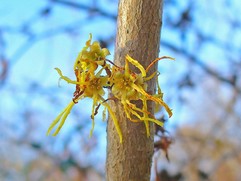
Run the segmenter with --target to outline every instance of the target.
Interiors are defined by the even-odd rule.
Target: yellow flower
[[[99,64],[101,66],[105,66],[105,62],[106,56],[110,55],[110,54],[109,50],[105,48],[101,48],[99,42],[94,41],[96,42],[91,43],[92,39],[92,34],[90,34],[89,39],[88,41],[87,39],[86,45],[79,54],[74,64],[74,70],[77,69],[81,71],[88,71],[88,73],[94,74],[94,71],[98,68]]]
[[[91,117],[92,121],[92,127],[90,132],[90,136],[92,136],[94,128],[95,123],[94,120],[95,115],[96,115],[99,108],[99,105],[103,105],[108,111],[110,115],[113,120],[120,138],[120,142],[122,142],[122,134],[116,117],[109,105],[108,105],[103,97],[105,93],[104,89],[107,85],[108,77],[104,76],[101,76],[101,72],[102,72],[104,68],[101,69],[97,74],[93,75],[85,76],[85,79],[81,79],[81,75],[85,73],[78,74],[76,75],[80,75],[77,79],[77,81],[70,80],[68,77],[64,76],[63,75],[60,69],[56,68],[56,69],[59,74],[61,79],[63,79],[67,82],[72,84],[76,84],[76,91],[75,91],[73,100],[69,104],[59,115],[53,122],[50,127],[47,134],[49,135],[54,126],[61,120],[61,122],[57,129],[53,135],[57,135],[64,123],[75,103],[78,103],[78,101],[86,97],[88,97],[92,99],[93,100],[92,107]]]
[[[76,84],[76,89],[74,93],[73,99],[68,105],[57,117],[52,123],[49,128],[47,134],[49,135],[54,126],[60,123],[53,135],[57,135],[62,127],[67,117],[70,113],[74,105],[80,100],[86,97],[93,99],[91,116],[92,122],[92,127],[90,132],[90,136],[92,136],[94,128],[95,123],[94,118],[98,111],[100,105],[103,105],[108,111],[111,117],[114,122],[117,132],[120,138],[120,142],[122,142],[122,135],[117,119],[115,115],[106,101],[103,97],[105,94],[104,88],[108,86],[108,77],[110,74],[110,65],[106,63],[106,56],[110,54],[107,48],[101,48],[98,42],[94,42],[91,44],[92,36],[90,33],[90,37],[86,44],[86,45],[79,54],[74,65],[74,71],[76,76],[76,80],[72,80],[62,74],[61,69],[55,68],[60,76],[60,78],[71,84]],[[107,75],[102,75],[102,70],[105,70]],[[97,70],[100,65],[101,67],[99,71]]]
[[[104,119],[106,117],[105,113],[106,109],[113,121],[121,142],[123,141],[122,134],[118,121],[115,114],[107,102],[113,100],[118,100],[122,105],[125,113],[128,119],[133,122],[144,122],[148,136],[150,137],[149,122],[153,122],[163,127],[163,123],[156,119],[148,110],[147,101],[152,101],[156,103],[156,108],[164,107],[170,118],[172,115],[172,111],[163,100],[163,95],[157,80],[157,93],[153,95],[147,94],[147,82],[160,74],[156,72],[147,77],[147,74],[150,68],[157,62],[165,58],[173,60],[171,57],[163,57],[155,59],[146,69],[136,60],[127,55],[126,54],[125,67],[118,67],[105,57],[110,54],[107,48],[101,48],[99,42],[92,42],[92,35],[90,34],[85,46],[79,54],[74,64],[73,70],[77,80],[72,80],[62,74],[61,69],[55,68],[61,78],[67,82],[76,86],[72,101],[67,106],[57,117],[50,126],[47,132],[48,136],[52,130],[59,122],[59,124],[53,135],[57,135],[65,122],[73,107],[79,101],[87,97],[92,99],[92,112],[91,110],[92,127],[90,131],[90,137],[93,133],[95,123],[94,119],[100,106],[104,106],[103,117]],[[113,95],[113,97],[104,100],[105,92],[106,94],[105,88],[109,89]],[[140,72],[139,74],[129,69],[129,63],[136,67]],[[142,107],[137,107],[132,101],[142,101]],[[105,74],[102,72],[105,71]]]
[[[148,111],[147,102],[149,100],[153,101],[158,104],[164,107],[171,118],[172,112],[168,106],[162,99],[162,97],[155,95],[151,95],[146,92],[147,88],[146,82],[154,77],[156,73],[151,75],[150,77],[145,77],[149,69],[157,60],[157,59],[147,67],[146,71],[143,66],[136,60],[127,55],[125,61],[125,67],[121,68],[113,67],[112,71],[112,75],[110,78],[110,82],[112,86],[111,90],[113,95],[119,100],[123,106],[126,115],[128,119],[134,122],[138,120],[143,121],[145,124],[148,137],[150,134],[148,121],[153,122],[163,127],[163,123],[159,121]],[[140,70],[139,74],[134,72],[129,69],[129,63],[135,66]],[[142,108],[135,107],[137,106],[130,102],[136,100],[142,100]],[[159,86],[158,84],[158,88],[160,88]]]

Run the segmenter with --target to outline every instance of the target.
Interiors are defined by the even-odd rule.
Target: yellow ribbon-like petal
[[[142,65],[136,60],[132,58],[128,55],[126,55],[126,59],[132,64],[138,68],[141,72],[142,76],[145,77],[146,75],[146,71]]]

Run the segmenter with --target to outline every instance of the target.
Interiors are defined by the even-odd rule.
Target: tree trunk
[[[147,137],[144,123],[134,123],[129,121],[126,117],[120,102],[116,101],[110,101],[111,107],[116,114],[118,120],[123,134],[123,142],[121,144],[112,120],[109,117],[107,129],[107,151],[106,174],[106,180],[111,181],[150,181],[150,174],[153,151],[153,139],[154,131],[153,124],[150,123],[150,130],[151,136]],[[117,65],[124,66],[126,53],[128,54],[133,58],[137,60],[146,68],[151,62],[153,60],[158,57],[160,38],[160,32],[162,21],[162,0],[119,0],[118,17],[117,29],[118,28],[115,53],[115,64]],[[154,79],[148,82],[148,92],[152,94],[155,90],[155,81]],[[153,108],[152,103],[149,103],[149,111],[153,113]],[[149,74],[153,73],[157,69],[154,65]]]

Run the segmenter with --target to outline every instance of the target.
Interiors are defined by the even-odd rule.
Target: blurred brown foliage
[[[164,3],[164,9],[161,46],[161,55],[169,55],[176,58],[175,63],[160,63],[161,82],[163,86],[164,98],[173,109],[174,115],[172,119],[165,123],[165,129],[168,133],[162,130],[156,138],[156,151],[154,155],[153,180],[160,181],[196,180],[221,181],[235,181],[240,179],[241,157],[241,111],[241,45],[241,20],[239,14],[241,6],[239,2],[226,0],[216,1],[199,0],[195,1],[185,0],[186,1],[171,0]],[[46,83],[53,71],[52,60],[56,56],[60,64],[71,69],[68,63],[59,61],[59,53],[64,60],[63,50],[69,49],[71,56],[76,48],[76,42],[79,37],[83,38],[84,29],[95,29],[96,34],[104,34],[107,21],[111,32],[106,36],[97,36],[104,46],[113,48],[115,37],[115,25],[117,5],[117,1],[101,0],[95,0],[84,3],[80,1],[54,0],[48,0],[34,9],[36,13],[24,19],[17,17],[18,23],[12,25],[7,22],[0,24],[0,93],[1,97],[0,106],[0,180],[89,180],[93,181],[104,180],[104,155],[99,155],[99,148],[102,146],[97,137],[104,134],[105,128],[95,134],[93,139],[88,139],[89,128],[83,122],[89,119],[84,113],[85,103],[81,112],[74,109],[72,120],[76,120],[69,131],[63,132],[59,138],[45,138],[45,132],[48,125],[57,113],[64,105],[64,100],[68,90],[61,94],[57,86],[50,86]],[[30,55],[36,45],[46,40],[47,52],[46,60],[38,59],[44,51],[37,53],[34,60],[28,60],[25,56]],[[73,40],[73,47],[67,47],[67,42],[57,42],[53,41],[62,35],[66,36],[64,41],[68,39]],[[62,11],[70,17],[71,22],[67,22],[61,15]],[[42,62],[43,71],[38,72],[41,68],[37,62]],[[64,48],[60,49],[55,44],[64,44]],[[41,78],[42,82],[34,79],[35,75]],[[23,74],[33,69],[33,74]],[[41,29],[37,28],[40,23],[44,25]],[[27,69],[19,70],[20,65]],[[15,6],[9,6],[10,11]],[[22,4],[28,8],[29,4]],[[0,11],[4,15],[7,11]],[[24,15],[23,11],[17,13]],[[103,24],[96,26],[97,22]],[[17,39],[13,44],[12,39]]]

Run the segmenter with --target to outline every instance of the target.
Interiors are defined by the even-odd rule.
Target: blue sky
[[[46,143],[47,149],[51,150],[49,143],[54,142],[53,151],[57,153],[64,147],[63,140],[78,126],[87,127],[80,133],[74,133],[69,146],[73,152],[79,151],[77,144],[81,140],[93,142],[98,140],[97,152],[91,152],[86,161],[91,163],[94,160],[99,159],[102,164],[105,158],[106,136],[106,122],[101,122],[101,114],[96,117],[96,121],[95,134],[93,139],[89,139],[88,135],[91,125],[90,116],[90,100],[86,99],[75,106],[71,114],[68,118],[58,137],[45,137],[46,131],[52,121],[71,100],[75,87],[69,85],[63,81],[60,82],[60,88],[58,85],[59,77],[54,68],[59,67],[65,75],[74,79],[73,64],[78,53],[82,48],[90,33],[93,33],[93,40],[104,39],[115,36],[116,24],[113,20],[100,17],[91,17],[86,12],[72,9],[59,5],[55,5],[50,15],[45,17],[38,16],[42,9],[51,4],[44,0],[26,1],[11,0],[13,1],[2,0],[0,4],[0,28],[5,31],[0,32],[5,42],[5,46],[0,47],[0,55],[3,55],[9,63],[10,67],[5,85],[1,85],[0,90],[1,97],[0,108],[0,122],[4,123],[5,128],[1,133],[16,138],[29,131],[30,137],[33,140]],[[203,73],[197,66],[190,63],[187,58],[164,47],[161,47],[160,56],[167,55],[177,58],[175,62],[169,61],[163,61],[159,63],[158,67],[161,74],[160,81],[164,95],[164,99],[169,102],[171,108],[173,108],[174,115],[168,123],[170,127],[190,123],[196,115],[198,108],[192,110],[187,106],[183,106],[178,103],[178,94],[175,85],[186,72],[191,71],[201,76],[197,78],[194,77],[194,81],[201,81]],[[179,11],[186,8],[189,1],[179,1],[177,5],[164,10],[163,26],[162,31],[162,41],[174,42],[177,47],[181,47],[199,57],[206,64],[224,75],[230,75],[230,69],[226,68],[231,64],[227,59],[227,52],[221,48],[216,46],[211,42],[207,42],[202,49],[198,49],[196,34],[187,28],[187,37],[184,42],[180,34],[179,30],[171,29],[168,24],[168,15],[174,22],[178,20]],[[219,11],[223,10],[217,0],[212,2],[215,6],[209,7],[209,3],[202,3],[202,1],[196,1],[195,6],[198,6],[199,12],[194,13],[195,22],[194,27],[200,29],[204,35],[214,35],[216,39],[222,42],[232,41],[235,47],[240,47],[241,37],[241,33],[236,33],[232,36],[228,22],[218,18]],[[115,15],[117,11],[117,3],[107,0],[98,1],[101,8],[111,14]],[[188,100],[195,100],[199,99],[198,95],[203,95],[200,86],[196,92],[190,89],[185,90],[183,94]],[[230,51],[231,56],[236,57],[240,55],[240,52],[231,48]],[[231,6],[239,12],[235,7],[241,6],[239,0],[231,2]],[[111,44],[109,48],[111,53],[109,59],[113,59],[114,44]],[[229,10],[224,10],[224,16],[234,18]],[[89,1],[75,1],[88,5],[92,3]],[[31,37],[28,33],[33,34],[35,39],[32,41],[27,41]],[[83,157],[87,154],[81,149],[80,155]],[[31,112],[30,118],[26,118],[27,111]],[[214,13],[209,16],[204,14],[207,12]],[[213,22],[220,20],[219,26]],[[104,166],[100,164],[99,167]]]
[[[11,68],[8,77],[9,88],[13,86],[20,89],[15,96],[22,97],[28,97],[23,93],[28,87],[30,83],[40,84],[42,88],[51,89],[55,91],[54,95],[63,102],[67,103],[75,87],[69,86],[61,81],[61,89],[58,88],[58,75],[54,70],[55,66],[61,68],[65,75],[74,78],[72,69],[72,65],[78,53],[83,46],[90,32],[93,32],[93,40],[104,39],[110,35],[115,36],[115,22],[99,17],[91,19],[85,12],[71,9],[60,5],[56,5],[53,10],[51,16],[44,17],[40,18],[39,13],[43,8],[50,4],[46,1],[27,1],[24,3],[16,1],[3,1],[0,7],[1,12],[0,21],[0,26],[10,29],[4,34],[4,38],[7,43],[4,49],[5,56],[10,62]],[[164,93],[170,91],[167,82],[175,83],[178,79],[178,75],[186,71],[186,67],[188,66],[188,62],[182,61],[183,57],[180,57],[167,49],[161,49],[160,55],[167,55],[176,57],[176,63],[166,61],[159,63],[159,69],[161,72],[160,80]],[[219,59],[218,66],[228,66],[223,55],[222,49],[216,47],[211,44],[207,45],[199,53],[202,60],[206,60],[208,65],[217,66],[217,62],[213,63],[215,59]],[[178,46],[183,46],[188,50],[192,51],[193,47],[195,48],[195,39],[192,39],[192,32],[188,35],[189,37],[184,45],[180,38],[178,32],[166,28],[168,23],[164,21],[164,25],[162,31],[162,40],[174,42]],[[117,4],[108,2],[108,6],[106,6],[106,1],[100,1],[99,5],[108,13],[116,14],[117,8]],[[43,106],[46,100],[42,99],[42,95],[36,95],[36,100],[28,100],[30,105],[32,104],[42,110],[46,111],[47,106]],[[37,40],[32,44],[26,43],[29,37],[22,34],[21,29],[28,24],[27,29],[30,32],[36,34]],[[228,31],[224,24],[220,24],[222,30],[217,35],[218,39],[225,38]],[[208,29],[211,19],[207,19],[202,24],[203,25],[202,31],[208,34],[212,29]],[[12,97],[6,96],[7,101],[9,105],[9,109],[16,104]],[[66,26],[74,27],[71,33],[63,33],[62,28]],[[178,13],[173,9],[168,9],[171,13],[173,20],[178,19]],[[188,3],[183,1],[178,5],[180,9],[185,9]],[[55,35],[44,38],[40,38],[47,33],[51,33],[51,30]],[[200,4],[199,10],[204,12],[206,8],[204,4]],[[109,58],[112,59],[114,49],[113,45],[109,48],[112,54]],[[84,4],[88,5],[89,1],[78,1]],[[176,76],[171,75],[172,70],[176,70]],[[216,8],[211,10],[214,14],[219,10]],[[206,56],[208,50],[212,50],[207,59]],[[63,104],[57,110],[50,110],[56,114]],[[173,104],[174,112],[178,111]],[[26,51],[23,50],[19,47],[25,47]],[[175,114],[172,121],[176,121]],[[169,100],[168,93],[165,94]],[[198,21],[199,17],[195,17]],[[48,95],[45,95],[47,100]]]

